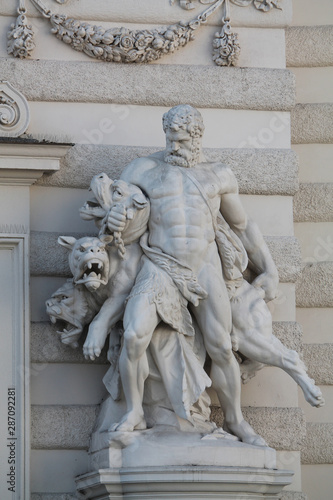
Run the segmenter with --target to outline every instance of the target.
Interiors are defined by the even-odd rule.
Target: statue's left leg
[[[211,376],[213,387],[216,391],[225,417],[224,428],[246,443],[255,445],[266,446],[265,442],[243,418],[240,405],[240,373],[238,364],[232,352],[230,333],[231,329],[231,312],[228,294],[222,276],[219,270],[219,263],[216,259],[216,267],[210,262],[205,264],[198,275],[199,282],[208,293],[208,297],[200,301],[199,306],[191,308],[202,332],[206,349],[212,361]]]

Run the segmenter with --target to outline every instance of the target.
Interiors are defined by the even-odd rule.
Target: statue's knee
[[[222,343],[215,344],[210,346],[208,350],[209,354],[213,361],[214,361],[219,364],[224,363],[222,364],[226,364],[230,363],[233,357],[231,340],[228,339],[228,340]]]
[[[137,359],[142,356],[145,351],[147,347],[147,339],[149,339],[149,335],[142,335],[142,332],[138,332],[131,328],[127,328],[124,333],[124,343],[123,345],[125,349],[128,358],[133,361]]]
[[[126,329],[124,333],[123,340],[123,347],[126,352],[128,358],[131,359],[135,359],[138,355],[138,347],[139,341],[137,336],[134,330],[132,329]]]

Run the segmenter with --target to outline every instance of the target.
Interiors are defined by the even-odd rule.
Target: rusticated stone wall
[[[308,232],[326,240],[326,227],[332,212],[328,169],[332,135],[332,101],[330,91],[323,83],[331,74],[330,27],[290,26],[292,0],[281,0],[283,9],[263,14],[250,7],[246,9],[232,6],[231,17],[243,48],[237,68],[216,68],[211,59],[211,39],[221,21],[216,15],[198,33],[193,44],[151,65],[117,65],[95,61],[63,44],[51,35],[49,26],[29,4],[30,20],[35,28],[37,47],[31,59],[22,61],[7,57],[4,43],[0,48],[1,78],[9,80],[29,101],[31,116],[28,132],[34,139],[73,143],[72,147],[62,160],[60,171],[43,176],[31,189],[31,421],[31,500],[71,500],[75,498],[74,476],[87,471],[89,435],[105,389],[101,381],[107,366],[105,351],[96,362],[85,361],[80,350],[75,351],[62,345],[45,312],[44,302],[69,275],[66,253],[56,243],[57,236],[94,233],[94,226],[79,220],[78,209],[85,200],[91,176],[103,171],[116,178],[127,163],[137,156],[144,156],[163,147],[162,114],[168,107],[185,102],[200,107],[206,126],[204,147],[207,160],[229,163],[238,180],[242,199],[247,211],[258,222],[278,267],[281,282],[279,297],[272,305],[275,334],[288,346],[302,352],[312,374],[322,386],[329,400],[330,383],[328,326],[323,327],[320,334],[312,315],[317,315],[323,325],[331,320],[329,262],[316,262],[302,269],[301,260],[307,259]],[[309,490],[309,500],[328,500],[323,496],[312,497],[308,477],[314,478],[317,466],[330,468],[330,422],[328,410],[309,410],[297,395],[296,384],[280,370],[267,367],[243,388],[242,403],[246,417],[278,452],[279,468],[296,470],[294,483],[283,495],[283,500],[303,500]],[[128,26],[134,23],[147,27],[174,22],[194,14],[169,5],[169,0],[141,0],[139,10],[135,0],[70,1],[62,7],[52,0],[43,1],[74,17],[93,22]],[[0,6],[0,27],[4,33],[16,14],[12,0],[4,0]],[[321,94],[305,90],[307,79],[317,82]],[[221,423],[223,417],[212,393],[214,419]],[[294,0],[294,24],[302,11],[301,2]],[[300,453],[304,462],[303,489],[300,468]],[[314,41],[307,49],[307,29]],[[324,289],[320,285],[322,274],[326,279]],[[299,307],[297,324],[295,310],[296,300]],[[329,0],[325,0],[323,9],[329,9]],[[303,349],[302,325],[306,343]],[[311,328],[319,336],[313,338]]]
[[[304,335],[303,355],[310,374],[320,386],[326,400],[326,406],[319,412],[306,406],[300,397],[300,406],[304,409],[306,422],[306,438],[301,451],[303,489],[308,495],[309,499],[326,500],[332,496],[333,480],[333,455],[332,451],[333,399],[333,349],[332,323],[333,319],[333,204],[333,86],[333,2],[326,0],[315,6],[311,1],[293,0],[294,16],[292,25],[286,31],[286,51],[287,65],[296,76],[296,105],[292,112],[291,129],[293,149],[299,156],[299,170],[300,188],[294,198],[294,210],[295,234],[299,239],[302,255],[302,271],[296,283],[296,291],[297,319],[302,326]]]

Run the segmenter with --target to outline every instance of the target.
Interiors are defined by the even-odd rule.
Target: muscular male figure
[[[202,152],[201,140],[204,128],[201,114],[189,105],[182,105],[171,109],[163,118],[163,126],[166,136],[166,150],[148,157],[136,159],[126,167],[121,178],[140,187],[148,196],[151,204],[148,245],[154,251],[166,254],[194,273],[199,284],[206,293],[200,297],[189,301],[189,307],[202,332],[206,350],[212,361],[210,377],[225,416],[225,429],[249,444],[265,445],[264,441],[243,418],[240,406],[240,377],[238,364],[232,352],[230,334],[232,326],[229,298],[222,274],[221,263],[215,240],[216,217],[220,211],[227,222],[241,240],[253,264],[261,271],[253,285],[262,288],[268,300],[274,299],[278,282],[277,271],[258,227],[247,216],[239,199],[237,182],[231,170],[221,164],[205,162]],[[113,426],[113,430],[128,431],[146,428],[142,405],[144,382],[148,375],[148,366],[146,351],[154,331],[161,320],[155,303],[144,293],[130,295],[124,315],[124,341],[120,359],[120,372],[127,405],[127,412],[121,422]],[[126,222],[124,214],[114,209],[109,213],[108,226],[110,231],[121,231]],[[137,279],[150,273],[147,257]],[[186,175],[186,169],[190,169],[191,176]]]

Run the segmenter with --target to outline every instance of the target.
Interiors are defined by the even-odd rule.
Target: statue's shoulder
[[[154,168],[158,163],[158,158],[152,155],[147,157],[141,157],[137,158],[128,164],[125,168],[121,176],[122,179],[130,183],[141,185],[137,183],[141,178],[144,173]]]
[[[238,185],[237,180],[231,168],[227,165],[222,163],[217,162],[210,164],[210,168],[219,179],[222,184],[223,188],[230,192],[238,191]]]

